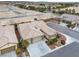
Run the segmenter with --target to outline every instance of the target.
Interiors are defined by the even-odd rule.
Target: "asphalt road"
[[[70,36],[78,40],[79,40],[79,33],[76,31],[74,31],[70,29],[57,24],[52,23],[48,23],[47,25],[52,28],[60,32]]]

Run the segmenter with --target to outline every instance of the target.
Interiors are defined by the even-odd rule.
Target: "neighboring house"
[[[78,24],[79,24],[79,16],[70,14],[62,14],[60,17],[62,22],[62,20],[68,21],[75,22]]]
[[[46,39],[48,39],[52,37],[55,37],[57,33],[55,30],[47,26],[45,22],[43,21],[33,21],[33,22],[21,24],[18,25],[18,29],[20,34],[24,40],[27,40],[31,43],[36,42],[40,40],[44,40],[46,36]]]
[[[17,24],[26,23],[34,21],[32,18],[33,17],[18,17],[14,18],[7,18],[3,20],[4,19],[0,20],[0,25],[4,25]]]
[[[58,16],[51,13],[41,13],[41,12],[33,11],[33,10],[25,10],[25,9],[22,9],[14,6],[11,6],[11,5],[5,5],[5,6],[4,5],[1,5],[0,7],[2,8],[0,8],[0,25],[9,25],[9,24],[15,24],[16,23],[16,24],[20,24],[20,23],[27,23],[28,22],[34,21],[35,18],[37,18],[37,20],[48,20],[48,19],[55,18]],[[3,6],[3,7],[2,7]]]
[[[61,20],[65,19],[63,20],[71,21],[75,21],[79,20],[79,16],[70,14],[63,14],[59,17],[64,19]]]
[[[17,46],[18,40],[17,42],[17,38],[15,34],[14,27],[13,25],[9,25],[5,26],[0,26],[0,56],[10,57],[8,56],[12,57],[10,56],[15,56],[16,55],[15,50]]]
[[[73,42],[65,46],[55,50],[48,53],[42,56],[45,57],[79,57],[79,42]]]

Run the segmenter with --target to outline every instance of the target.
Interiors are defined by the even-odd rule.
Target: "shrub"
[[[69,27],[74,28],[76,24],[74,23],[73,25],[72,22],[68,22],[70,23],[66,23],[68,24],[67,27],[69,28],[71,28]]]
[[[19,48],[16,49],[16,54],[17,54],[21,53],[21,49]]]
[[[68,24],[67,27],[70,28],[71,26],[71,24]]]
[[[58,40],[58,38],[56,37],[54,38],[49,40],[48,43],[49,45],[52,44],[56,43]]]
[[[57,37],[51,40],[53,44],[57,42],[58,40],[57,41],[58,38]]]
[[[47,8],[39,7],[35,9],[40,12],[44,12],[46,9]]]
[[[25,5],[23,4],[17,4],[14,6],[18,6],[20,8],[25,8]]]
[[[28,9],[32,10],[36,10],[37,9],[33,6],[28,6]]]
[[[65,44],[65,40],[61,40],[61,44],[64,45]]]
[[[29,42],[26,40],[22,40],[21,42],[22,48],[26,49],[29,45]]]

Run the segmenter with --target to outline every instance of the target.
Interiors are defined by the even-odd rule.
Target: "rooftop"
[[[75,22],[79,21],[79,16],[70,14],[64,14],[59,17],[65,19],[63,20],[71,21],[75,21]]]
[[[14,26],[10,25],[12,26],[0,26],[0,50],[5,48],[9,47],[18,43],[15,33],[14,28]]]
[[[29,23],[20,24],[18,26],[19,31],[22,37],[25,39],[34,38],[35,37],[41,36],[45,34],[52,36],[51,35],[55,35],[57,33],[54,29],[52,29],[46,25],[46,23],[44,21],[34,21]],[[43,32],[40,31],[42,30]],[[40,29],[42,29],[40,30]],[[44,33],[43,33],[44,32]]]
[[[25,23],[23,24],[19,24],[18,27],[20,33],[23,39],[28,39],[37,37],[42,36],[43,36],[43,33],[34,27],[29,23]]]
[[[28,20],[29,18],[29,21],[33,21],[35,17],[36,18],[38,19],[38,20],[52,18],[54,15],[51,13],[43,13],[35,11],[23,9],[13,6],[9,5],[0,5],[1,9],[0,7],[0,22],[1,24],[0,25],[6,25],[16,23],[28,22]],[[2,6],[3,6],[3,7],[2,8]],[[22,19],[24,20],[21,20]]]
[[[51,36],[51,35],[55,35],[57,33],[56,30],[53,29],[47,26],[47,24],[43,21],[33,21],[35,22],[31,22],[31,26],[32,25],[43,31],[44,33]]]

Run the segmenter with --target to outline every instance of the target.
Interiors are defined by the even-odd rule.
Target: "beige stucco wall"
[[[27,40],[31,45],[31,41],[32,39],[32,43],[38,42],[42,40],[43,40],[44,37],[42,36],[38,36],[40,37],[36,37],[31,39],[27,39]]]
[[[5,48],[1,50],[0,51],[0,55],[3,54],[4,54],[11,51],[15,51],[16,47],[16,45],[12,46]]]

